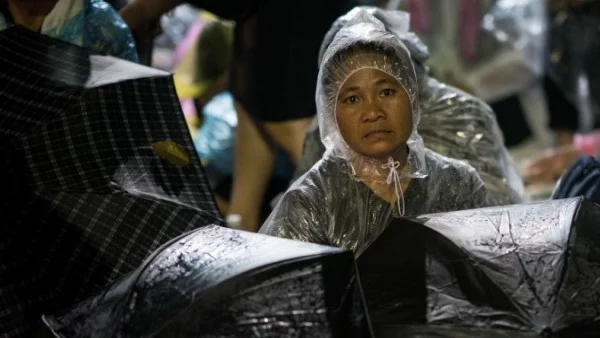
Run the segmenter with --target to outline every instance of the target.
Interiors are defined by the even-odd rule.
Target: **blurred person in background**
[[[425,41],[433,54],[429,64],[434,75],[442,80],[465,90],[488,102],[496,114],[506,144],[519,161],[540,149],[554,145],[559,146],[571,143],[579,124],[579,113],[573,102],[569,100],[553,78],[548,75],[546,64],[546,43],[548,27],[546,4],[538,0],[509,1],[497,0],[455,0],[441,1],[419,0],[389,1],[412,13],[411,26]],[[554,138],[550,135],[549,130],[554,131]]]
[[[235,132],[238,123],[232,95],[228,90],[228,77],[233,46],[233,25],[204,11],[177,48],[175,59],[180,61],[174,69],[174,77],[177,90],[196,149],[205,169],[211,187],[220,210],[224,214],[228,213],[232,182],[235,148]],[[285,153],[280,151],[277,155],[275,171],[267,185],[265,197],[262,202],[261,219],[265,219],[270,212],[268,201],[286,187],[292,173],[291,163],[285,159]]]
[[[120,13],[123,18],[132,31],[138,33],[142,33],[150,31],[151,35],[155,33],[155,24],[157,19],[164,14],[181,4],[187,3],[203,9],[223,18],[233,20],[242,20],[253,14],[258,6],[259,0],[156,0],[131,0],[128,4],[121,8]]]
[[[600,156],[600,120],[599,116],[600,84],[600,66],[597,61],[600,56],[600,1],[594,0],[551,0],[549,3],[553,17],[549,53],[549,71],[560,87],[572,101],[576,102],[578,106],[583,112],[582,116],[587,120],[580,133],[576,134],[574,140],[556,149],[551,149],[527,162],[524,167],[524,174],[528,182],[532,184],[552,184],[572,165],[582,156]],[[582,91],[581,80],[586,79]]]
[[[295,8],[273,1],[189,1],[194,4],[222,17],[237,20],[234,35],[234,49],[230,82],[231,91],[234,97],[237,116],[234,181],[229,212],[241,216],[245,229],[256,230],[260,223],[260,207],[272,173],[275,159],[275,148],[284,149],[293,160],[299,158],[305,129],[309,122],[303,121],[305,116],[315,115],[314,100],[314,91],[317,70],[316,61],[318,46],[328,26],[343,9],[336,10],[344,1],[337,0],[333,2],[314,1],[307,4],[297,4]],[[183,1],[173,1],[135,0],[120,11],[122,15],[134,31],[149,31],[152,20]],[[278,74],[273,74],[273,69],[278,69]],[[274,121],[275,125],[267,123]]]
[[[19,25],[33,31],[83,47],[94,53],[110,55],[137,62],[138,57],[134,40],[128,27],[115,10],[107,3],[101,0],[8,0],[0,2],[0,31],[14,25]]]
[[[194,23],[172,53],[174,65],[172,70],[178,95],[181,101],[188,126],[193,137],[201,122],[199,114],[205,105],[222,92],[227,90],[233,42],[233,27],[232,23],[222,20],[208,12],[202,10]]]
[[[576,162],[581,156],[600,156],[600,133],[593,135],[588,135],[584,136],[576,135],[574,144],[568,145],[554,149],[548,150],[536,158],[525,163],[524,170],[526,181],[530,184],[552,184],[558,180],[564,172]]]
[[[235,42],[230,87],[235,100],[238,117],[238,126],[236,130],[236,152],[233,189],[229,214],[241,216],[241,222],[246,230],[256,231],[260,224],[259,214],[266,187],[274,167],[276,149],[283,149],[294,164],[298,163],[301,154],[305,132],[316,112],[314,97],[318,70],[317,59],[320,43],[333,21],[352,6],[348,0],[288,2],[262,0],[255,15],[235,26]]]
[[[170,11],[181,4],[186,3],[198,7],[215,14],[223,18],[233,20],[242,20],[256,11],[259,0],[191,0],[187,1],[181,0],[132,0],[120,9],[120,14],[134,33],[142,59],[144,64],[150,65],[152,61],[152,53],[154,40],[160,32],[160,24],[159,20],[162,15]]]

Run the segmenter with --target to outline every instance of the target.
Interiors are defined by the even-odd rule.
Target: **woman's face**
[[[400,149],[405,146],[412,132],[413,119],[410,98],[400,83],[392,76],[375,68],[366,68],[354,72],[343,84],[338,94],[335,112],[337,123],[343,138],[350,148],[361,155],[373,158],[382,159],[392,156]]]

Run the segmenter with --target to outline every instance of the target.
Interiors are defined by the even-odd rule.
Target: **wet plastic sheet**
[[[517,332],[513,330],[506,330],[483,328],[462,328],[442,326],[422,325],[388,325],[377,328],[376,335],[377,338],[532,338],[539,337],[538,334],[530,332]]]
[[[401,219],[389,227],[358,260],[362,288],[377,337],[489,337],[493,338],[558,337],[597,337],[599,332],[600,290],[597,286],[600,274],[599,229],[600,207],[582,199],[568,199],[531,204],[428,215],[417,220]],[[44,318],[57,337],[147,337],[244,337],[248,336],[277,337],[297,336],[356,337],[366,336],[362,310],[359,304],[350,255],[341,250],[209,226],[177,239],[162,248],[133,273],[96,296],[85,301],[68,312]]]
[[[139,59],[137,54],[135,42],[132,34],[127,25],[116,11],[107,3],[101,0],[70,0],[73,2],[72,9],[81,6],[80,12],[71,17],[61,25],[50,28],[44,34],[81,46],[95,53],[116,56],[136,63]]]
[[[160,248],[136,270],[115,284],[63,314],[45,317],[45,321],[57,337],[237,337],[368,337],[370,333],[355,273],[353,256],[349,251],[228,229],[217,226],[208,226],[178,238]]]
[[[568,199],[538,203],[437,214],[420,217],[417,221],[401,220],[392,224],[357,261],[370,315],[376,330],[387,330],[385,337],[394,337],[393,333],[404,332],[402,337],[456,337],[450,334],[455,326],[461,337],[478,337],[477,330],[468,330],[463,328],[484,328],[497,335],[503,330],[561,337],[581,336],[596,337],[600,332],[600,207],[584,199]],[[389,325],[420,323],[430,325],[391,329]],[[387,279],[376,275],[387,265]],[[406,244],[414,248],[410,257],[404,253]],[[396,266],[404,260],[403,266],[412,266],[411,272]],[[413,231],[408,242],[406,232]]]

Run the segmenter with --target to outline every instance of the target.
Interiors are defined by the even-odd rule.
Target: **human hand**
[[[574,141],[574,135],[575,135],[574,131],[570,130],[562,129],[560,129],[555,131],[556,135],[556,142],[558,147],[562,147],[572,145]]]
[[[524,173],[526,184],[534,184],[553,183],[582,155],[573,145],[568,145],[556,149],[552,149],[545,152],[538,157],[526,163],[524,167]]]

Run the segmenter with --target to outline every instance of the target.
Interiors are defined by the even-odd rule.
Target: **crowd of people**
[[[284,196],[267,223],[267,229],[300,205],[334,215],[320,203],[364,205],[380,200],[404,206],[396,211],[411,214],[485,205],[519,203],[529,199],[522,184],[553,183],[582,155],[597,156],[600,139],[592,126],[581,126],[584,113],[595,121],[598,94],[593,59],[599,50],[595,41],[598,6],[596,1],[523,1],[515,6],[498,1],[357,1],[347,0],[281,3],[276,1],[194,1],[188,3],[214,16],[197,15],[197,22],[205,22],[186,42],[188,67],[174,69],[179,92],[195,85],[182,100],[192,134],[196,134],[204,111],[215,98],[225,94],[233,101],[215,119],[230,117],[229,132],[221,142],[230,142],[228,161],[217,163],[211,183],[222,211],[238,227],[257,232],[280,197]],[[15,24],[96,52],[152,65],[152,59],[146,57],[160,31],[160,17],[182,4],[182,0],[105,1],[101,0],[7,0],[0,3],[0,30]],[[354,95],[349,103],[338,97],[350,83],[359,92],[376,87],[361,87],[377,76],[394,86],[373,97]],[[546,151],[513,161],[512,150],[534,139]],[[371,106],[383,96],[399,100],[389,108]],[[296,210],[291,222],[298,224],[316,220]],[[438,199],[454,195],[466,204],[449,206]],[[380,147],[393,139],[393,148],[374,155],[369,147]],[[357,194],[365,184],[379,199]],[[361,139],[357,136],[374,128],[389,128]],[[588,82],[585,100],[578,85],[582,78]],[[389,182],[375,189],[370,182]],[[340,113],[347,104],[348,114]],[[350,182],[363,182],[356,187]]]
[[[187,29],[188,38],[172,53],[180,65],[185,58],[188,66],[173,69],[182,103],[192,134],[207,134],[198,121],[211,122],[201,117],[213,99],[226,95],[233,103],[221,107],[216,119],[233,121],[219,142],[228,142],[226,157],[203,153],[206,167],[214,166],[211,183],[223,215],[228,215],[232,225],[256,232],[282,195],[283,199],[267,223],[279,220],[291,201],[288,196],[302,195],[314,208],[324,200],[334,204],[370,203],[370,198],[340,193],[353,185],[340,181],[327,188],[322,184],[332,184],[350,170],[353,180],[370,186],[369,180],[392,180],[389,191],[374,194],[391,205],[403,204],[408,214],[477,206],[481,203],[519,203],[529,199],[523,184],[554,183],[581,155],[596,156],[600,147],[600,139],[590,126],[582,126],[582,115],[594,118],[597,113],[595,68],[590,61],[598,52],[594,28],[598,6],[595,1],[523,1],[516,6],[497,1],[358,1],[346,0],[281,3],[274,1],[196,1],[188,2],[211,17],[197,15],[196,29]],[[93,53],[106,54],[151,65],[152,43],[160,33],[160,18],[185,1],[132,0],[128,1],[76,0],[4,0],[0,5],[0,29],[16,25],[90,49]],[[370,77],[361,75],[362,68],[375,69],[393,77],[402,86],[385,91],[400,96],[405,113],[392,122],[409,129],[398,131],[401,155],[389,153],[373,156],[389,167],[369,170],[379,162],[356,160],[362,140],[355,140],[358,134],[371,128],[368,116],[346,124],[338,114],[344,103],[336,95],[355,79],[357,88]],[[436,199],[447,194],[464,194],[468,204],[442,207]],[[514,150],[533,140],[539,146],[525,158],[510,158]],[[475,198],[453,186],[472,187],[488,197]],[[373,148],[387,142],[385,133],[373,135]],[[353,104],[355,111],[374,113],[380,108]],[[586,101],[581,99],[580,79],[587,79]],[[411,208],[419,199],[412,194],[425,194],[420,210]],[[297,213],[295,223],[309,222],[310,216]],[[334,193],[345,200],[332,202],[325,197]],[[387,129],[375,115],[373,125]],[[309,193],[304,183],[321,193]],[[372,98],[357,96],[359,104]],[[356,69],[343,63],[353,59]],[[375,177],[361,178],[361,171]],[[568,34],[580,32],[577,40]],[[200,135],[208,143],[212,136]],[[393,66],[385,64],[398,57]]]
[[[219,209],[230,227],[269,235],[346,248],[359,257],[395,218],[521,203],[531,200],[530,188],[542,184],[553,185],[584,156],[586,169],[600,164],[592,158],[600,155],[600,68],[595,61],[600,54],[600,0],[443,0],[326,0],[291,2],[268,0],[188,0],[195,9],[169,50],[166,70],[173,72],[181,107]],[[158,68],[155,47],[171,11],[186,2],[182,0],[0,0],[0,31],[15,25],[86,49],[94,54],[108,55]],[[584,180],[576,184],[600,187],[599,182]],[[564,187],[559,191],[575,191]]]

